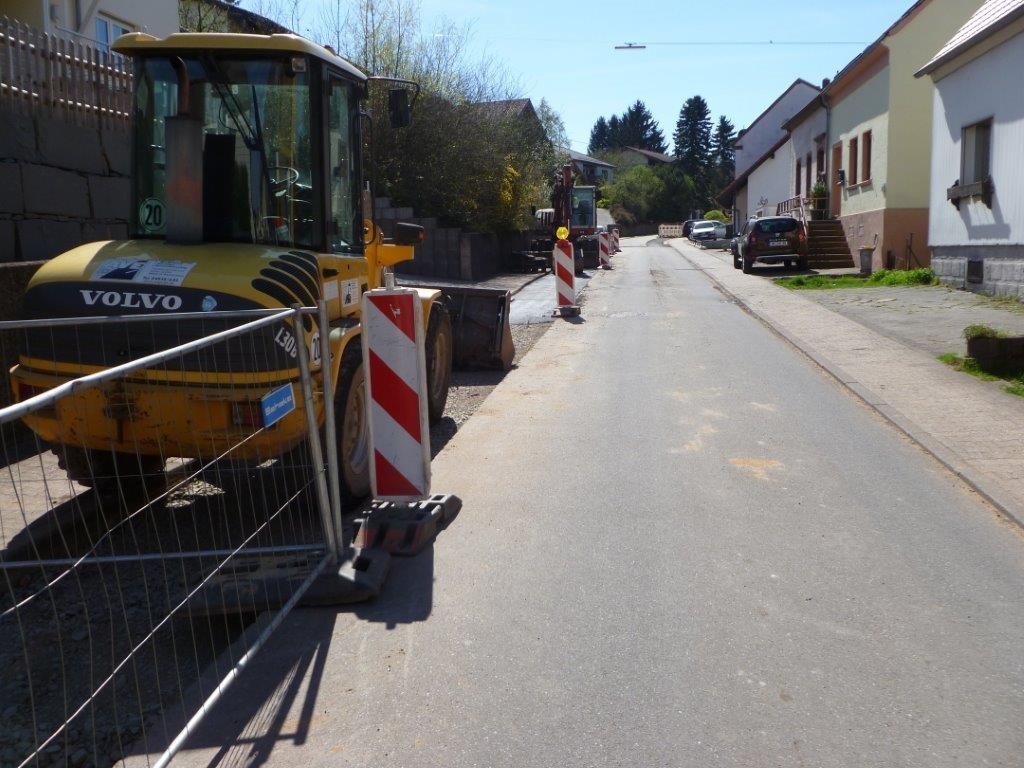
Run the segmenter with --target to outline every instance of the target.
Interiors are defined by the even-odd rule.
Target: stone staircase
[[[838,220],[808,221],[809,268],[816,269],[852,268],[855,266],[843,228],[842,223]]]

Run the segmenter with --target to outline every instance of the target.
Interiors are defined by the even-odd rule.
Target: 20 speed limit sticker
[[[141,228],[146,232],[152,234],[163,233],[165,226],[165,206],[163,201],[153,196],[142,201],[139,207],[139,223]]]

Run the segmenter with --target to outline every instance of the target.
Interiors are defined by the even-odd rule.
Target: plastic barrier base
[[[448,526],[461,510],[462,502],[457,496],[446,494],[436,494],[427,499],[415,502],[398,502],[374,501],[367,510],[356,516],[355,523],[357,528],[354,540],[356,546],[365,550],[378,549],[397,556],[414,556],[433,542],[439,532]]]

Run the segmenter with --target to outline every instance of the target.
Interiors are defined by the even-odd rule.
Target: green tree
[[[622,130],[621,121],[618,115],[612,115],[608,121],[608,138],[607,149],[614,149],[624,147],[622,140]]]
[[[652,210],[659,197],[664,194],[665,184],[648,165],[639,165],[616,177],[615,182],[604,189],[603,202],[613,209],[622,209],[628,212],[634,221],[649,221]]]
[[[712,130],[709,107],[701,96],[697,95],[688,99],[681,108],[673,136],[675,156],[679,161],[684,172],[696,179],[705,174],[712,159]]]
[[[564,122],[560,115],[543,97],[536,110],[538,118],[543,126],[548,141],[556,148],[568,148],[570,143],[568,139]]]
[[[642,101],[638,100],[627,109],[620,118],[620,128],[616,146],[621,147],[630,146],[663,153],[666,151],[664,136],[653,117]]]
[[[684,173],[678,163],[655,166],[654,171],[663,184],[662,192],[655,197],[649,215],[654,222],[677,222],[688,218],[690,213],[697,205],[697,193],[693,179]]]
[[[735,139],[735,127],[723,114],[719,119],[712,137],[711,145],[714,168],[713,177],[713,191],[716,195],[730,183],[734,175],[735,167],[733,143]]]
[[[591,131],[588,149],[588,153],[592,155],[610,149],[610,131],[608,123],[602,115],[597,120]]]

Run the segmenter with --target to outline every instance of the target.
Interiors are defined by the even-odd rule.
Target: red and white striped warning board
[[[619,237],[620,235],[618,227],[612,228],[611,237],[612,242],[611,243],[613,253],[617,253],[621,251],[619,244]]]
[[[611,268],[610,254],[609,235],[607,232],[599,232],[599,255],[601,266],[607,268]]]
[[[405,288],[371,290],[363,296],[362,312],[364,368],[366,375],[368,421],[370,429],[372,495],[379,500],[410,501],[428,496],[430,492],[430,458],[423,320],[419,297],[416,290]]]
[[[575,306],[576,297],[575,286],[575,270],[573,244],[566,240],[557,240],[553,250],[552,262],[556,288],[556,302],[558,308]]]

